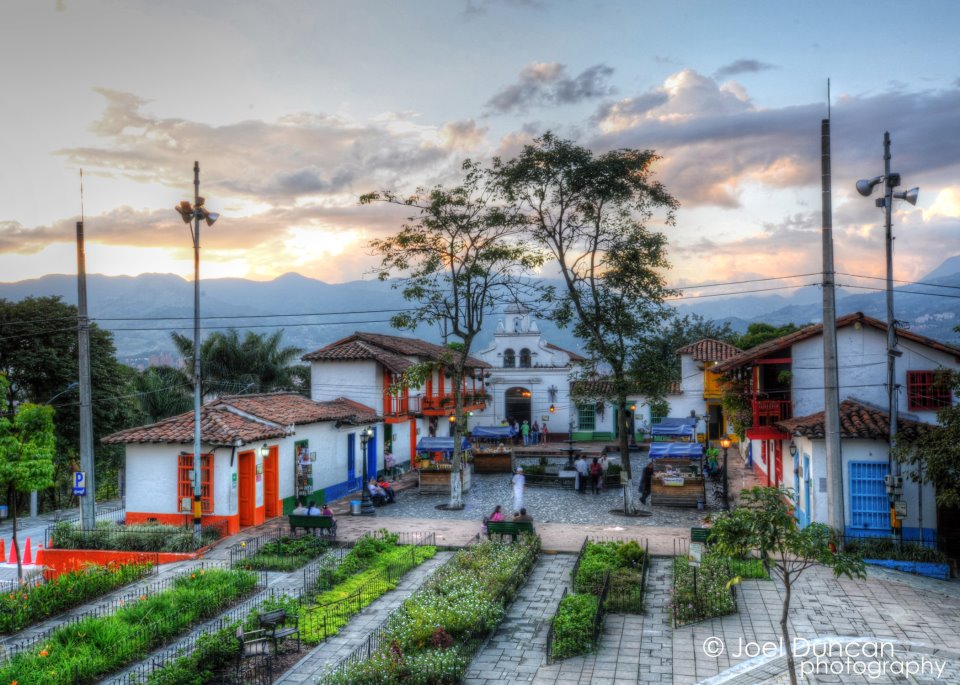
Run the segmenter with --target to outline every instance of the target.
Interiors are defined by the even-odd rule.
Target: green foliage
[[[35,652],[18,653],[0,667],[0,682],[16,682],[20,685],[71,685],[76,682],[97,682],[105,675],[146,657],[148,653],[189,629],[193,624],[220,614],[227,607],[250,593],[256,586],[256,575],[244,571],[200,570],[177,580],[172,589],[153,595],[144,595],[141,600],[122,607],[113,615],[104,617],[89,617],[56,629]]]
[[[847,553],[859,556],[864,559],[893,560],[915,562],[948,563],[947,555],[935,548],[925,546],[917,542],[907,542],[900,544],[895,540],[887,538],[855,538],[848,539],[845,546]]]
[[[678,557],[673,560],[674,586],[672,604],[675,622],[679,625],[717,616],[721,616],[736,612],[736,605],[729,587],[730,581],[726,560],[719,556],[705,554],[699,568],[694,568],[687,557]]]
[[[598,609],[599,599],[593,594],[568,594],[561,601],[553,621],[553,635],[552,654],[553,658],[558,660],[577,655],[589,653],[593,648],[593,622]]]
[[[746,384],[729,380],[723,387],[722,403],[723,413],[726,418],[730,431],[738,436],[740,441],[745,440],[746,430],[752,426],[752,408],[750,400],[750,392]]]
[[[909,476],[915,482],[929,483],[935,486],[937,503],[942,507],[960,508],[960,404],[954,403],[937,411],[937,426],[919,432],[914,436],[898,433],[894,455],[900,462],[914,467]],[[960,396],[960,373],[944,371],[938,377],[939,382],[950,388],[954,397]]]
[[[61,522],[55,525],[52,535],[53,547],[63,549],[86,549],[155,552],[192,552],[217,541],[220,537],[219,529],[212,527],[203,527],[199,541],[195,538],[192,529],[162,524],[148,524],[125,526],[120,526],[108,521],[98,521],[92,531],[85,531],[75,524],[67,522]]]
[[[236,623],[221,630],[201,636],[194,651],[190,654],[175,660],[152,672],[147,678],[146,685],[205,685],[212,682],[223,671],[231,667],[237,658]]]
[[[134,379],[133,385],[136,393],[142,423],[152,423],[189,411],[193,405],[193,395],[190,380],[182,370],[171,367],[163,366],[159,367],[150,367],[139,373]]]
[[[742,350],[748,350],[759,345],[764,343],[800,330],[802,327],[792,323],[776,326],[765,323],[751,323],[744,334],[738,336],[734,335],[734,339],[733,344]]]
[[[91,565],[81,570],[65,573],[45,583],[24,584],[17,591],[0,596],[0,634],[16,633],[33,624],[106,594],[148,575],[152,568],[152,564],[113,564],[106,566]]]
[[[236,566],[243,569],[288,572],[298,569],[311,560],[317,558],[329,549],[329,543],[321,538],[310,535],[305,535],[300,537],[283,537],[265,544],[254,554],[238,562]]]

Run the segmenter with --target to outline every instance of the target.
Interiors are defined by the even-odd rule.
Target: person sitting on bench
[[[306,512],[308,516],[321,516],[321,510],[317,507],[313,501],[309,501],[307,507],[307,512]]]
[[[387,500],[386,493],[377,483],[375,479],[370,479],[367,486],[371,499],[375,505],[383,505]]]
[[[384,480],[379,482],[379,487],[383,490],[387,503],[394,503],[396,499],[396,494],[391,485],[388,481]]]
[[[291,513],[291,514],[296,515],[308,515],[308,509],[302,498],[297,500],[297,505]]]
[[[526,512],[528,511],[524,508],[521,508],[519,514],[516,514],[513,518],[513,522],[533,522],[533,517]]]

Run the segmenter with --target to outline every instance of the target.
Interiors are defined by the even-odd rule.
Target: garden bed
[[[240,569],[285,572],[290,572],[298,569],[325,553],[330,547],[330,542],[312,535],[292,536],[285,535],[239,543],[230,549],[231,567]]]
[[[675,557],[673,567],[673,595],[671,603],[675,627],[704,620],[709,618],[736,613],[735,587],[731,582],[730,568],[725,557],[705,554],[699,566],[695,566],[687,556]]]
[[[176,526],[157,524],[146,524],[126,526],[120,526],[108,521],[98,521],[94,530],[84,530],[74,523],[61,522],[49,529],[48,538],[52,540],[51,548],[75,550],[102,550],[148,552],[188,553],[195,552],[216,542],[222,537],[222,527],[213,526],[203,527],[199,538],[195,537],[192,529]]]

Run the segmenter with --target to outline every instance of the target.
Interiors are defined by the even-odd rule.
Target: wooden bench
[[[236,631],[236,637],[238,645],[237,658],[237,667],[239,671],[241,661],[246,658],[267,656],[272,655],[275,651],[275,646],[264,630],[244,631],[243,625],[239,625]]]
[[[707,544],[707,539],[711,531],[711,528],[695,527],[691,527],[691,543],[700,543]]]
[[[291,534],[296,533],[297,528],[319,530],[321,534],[328,534],[335,540],[337,527],[336,522],[332,516],[326,515],[315,516],[296,514],[289,514],[288,518]]]
[[[298,615],[288,615],[286,611],[281,609],[263,613],[258,615],[258,623],[264,634],[273,644],[274,654],[278,650],[279,642],[289,637],[296,636],[297,646],[297,651],[300,652],[300,641]],[[292,621],[292,625],[286,624]]]
[[[486,522],[488,538],[492,538],[493,535],[510,536],[512,541],[516,541],[518,535],[524,533],[534,534],[534,529],[533,522],[525,521],[499,521],[495,522]]]

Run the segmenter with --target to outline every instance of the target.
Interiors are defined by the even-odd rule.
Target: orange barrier
[[[34,565],[42,567],[44,562],[44,548],[42,544],[37,546],[38,547],[34,561]]]
[[[44,567],[44,576],[48,580],[68,572],[80,569],[89,564],[99,565],[149,562],[159,564],[170,563],[194,559],[202,558],[207,548],[205,548],[193,553],[164,553],[125,551],[97,550],[46,549],[43,553]]]

